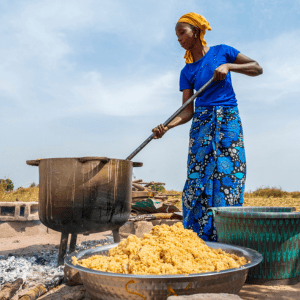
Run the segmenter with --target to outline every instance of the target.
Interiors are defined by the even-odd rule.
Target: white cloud
[[[173,75],[169,72],[162,71],[157,72],[150,71],[144,63],[144,58],[156,44],[162,41],[166,33],[165,24],[169,22],[166,7],[170,2],[161,3],[157,0],[157,6],[150,5],[148,14],[146,5],[136,5],[135,9],[121,1],[102,1],[90,0],[86,1],[72,0],[61,1],[57,0],[49,1],[45,0],[41,1],[34,0],[27,2],[18,1],[18,5],[10,6],[6,2],[6,11],[2,16],[2,24],[0,28],[0,56],[2,60],[0,66],[0,97],[24,110],[22,117],[29,117],[27,113],[49,118],[67,115],[80,109],[84,98],[88,104],[87,109],[104,113],[122,115],[141,113],[151,110],[151,105],[163,106],[162,100],[173,79]],[[130,52],[133,46],[136,53],[138,62],[134,63],[136,68],[134,72],[141,75],[138,79],[132,76],[126,80],[118,74],[114,77],[115,83],[107,87],[108,79],[104,82],[101,78],[102,70],[82,70],[79,65],[80,55],[78,47],[72,43],[74,36],[82,36],[92,33],[93,39],[100,40],[104,33],[116,36],[110,40],[118,39],[120,46],[120,57],[125,51]],[[114,57],[110,57],[110,46],[101,46],[105,48],[105,53],[98,54],[112,61],[112,67],[120,71],[127,66],[125,61],[122,67],[113,64]],[[121,107],[111,109],[104,99],[110,99],[114,104],[121,97],[124,101]],[[81,99],[73,92],[81,91]],[[77,55],[79,61],[71,57]],[[11,118],[6,114],[4,118]],[[149,99],[152,103],[146,104]],[[171,15],[172,8],[169,9]]]
[[[247,173],[247,180],[246,184],[247,190],[254,190],[261,185],[272,187],[274,186],[283,188],[283,190],[291,191],[296,190],[299,185],[299,175],[300,161],[298,158],[300,150],[300,121],[295,120],[281,125],[281,128],[277,128],[266,132],[262,131],[261,133],[251,134],[246,137],[246,141]]]
[[[251,78],[239,75],[233,75],[234,79],[234,86],[238,96],[242,94],[243,100],[249,101],[256,105],[259,103],[275,104],[284,100],[286,106],[291,99],[291,97],[298,97],[300,90],[300,75],[299,71],[300,65],[300,57],[298,51],[300,46],[299,31],[294,31],[279,35],[274,39],[258,42],[254,42],[250,44],[241,44],[238,46],[242,53],[258,61],[264,70],[263,75],[253,78]]]
[[[239,103],[244,127],[247,162],[247,175],[246,190],[253,190],[261,186],[277,186],[289,191],[297,189],[299,163],[297,159],[300,147],[299,117],[297,113],[300,107],[299,99],[300,89],[300,76],[299,72],[300,62],[298,51],[300,44],[298,30],[294,30],[270,39],[249,44],[241,43],[236,47],[244,54],[258,61],[264,71],[262,75],[252,78],[238,74],[233,74],[233,83]]]
[[[159,110],[165,107],[167,100],[166,100],[172,91],[175,90],[174,82],[177,82],[177,76],[170,72],[163,74],[159,74],[154,77],[138,79],[134,77],[123,79],[118,78],[118,80],[113,82],[105,81],[98,72],[89,72],[83,76],[83,83],[77,87],[75,87],[75,93],[83,99],[85,100],[85,104],[77,109],[96,112],[119,116],[130,116],[148,113]]]
[[[60,59],[73,51],[68,40],[69,35],[81,35],[87,32],[94,32],[115,34],[124,37],[128,42],[133,41],[143,45],[147,41],[152,44],[161,42],[165,34],[164,23],[169,21],[165,10],[159,10],[168,3],[161,4],[157,0],[157,11],[153,16],[151,13],[145,14],[145,6],[136,5],[135,11],[130,11],[123,1],[105,1],[89,0],[85,1],[75,0],[68,0],[62,1],[58,0],[46,1],[34,1],[24,2],[20,1],[16,7],[12,7],[13,10],[2,16],[2,25],[0,29],[2,44],[0,51],[7,57],[13,57],[15,61],[23,61],[26,59],[41,59],[45,67],[50,68],[54,68]],[[157,20],[162,20],[161,24],[157,24]],[[153,11],[153,2],[150,7]]]

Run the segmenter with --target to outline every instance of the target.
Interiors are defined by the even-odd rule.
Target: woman
[[[205,241],[217,241],[217,237],[211,214],[207,213],[208,207],[233,206],[241,206],[243,202],[243,197],[246,175],[246,166],[242,127],[237,106],[237,101],[231,83],[230,71],[244,74],[250,76],[256,76],[262,74],[262,69],[257,62],[245,56],[235,49],[225,45],[220,45],[208,47],[204,38],[206,30],[211,30],[210,25],[203,16],[195,13],[188,13],[180,18],[175,28],[179,43],[186,51],[184,58],[186,63],[180,74],[180,89],[183,93],[183,104],[193,95],[194,88],[196,91],[213,76],[214,82],[195,100],[195,107],[191,104],[165,128],[162,124],[153,129],[156,138],[160,138],[170,129],[187,122],[193,118],[190,133],[190,142],[189,146],[187,179],[183,191],[183,223],[185,228],[192,229]]]

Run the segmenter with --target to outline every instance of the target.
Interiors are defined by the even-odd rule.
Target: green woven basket
[[[290,284],[294,284],[300,281],[300,212],[295,212],[295,208],[287,207],[224,207],[220,208],[211,208],[213,214],[219,242],[251,248],[256,250],[263,255],[263,260],[261,264],[249,270],[247,282],[251,283],[273,285]]]

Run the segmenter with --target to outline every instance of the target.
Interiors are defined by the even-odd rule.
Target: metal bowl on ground
[[[139,300],[143,299],[152,300],[164,300],[171,295],[188,295],[200,293],[226,293],[237,294],[245,283],[249,268],[250,268],[260,263],[262,259],[262,255],[256,251],[251,249],[219,243],[205,242],[208,246],[216,249],[220,248],[227,253],[243,256],[250,262],[239,269],[231,269],[218,272],[214,272],[185,275],[142,275],[124,274],[96,271],[73,264],[72,257],[79,259],[87,258],[97,254],[104,255],[108,255],[108,250],[119,245],[117,244],[107,245],[69,254],[65,259],[65,264],[79,271],[83,282],[86,289],[94,299],[110,300],[113,299],[134,299]]]

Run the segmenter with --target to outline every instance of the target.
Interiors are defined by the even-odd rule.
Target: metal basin
[[[171,295],[188,295],[200,293],[226,293],[237,294],[240,290],[245,282],[249,268],[250,268],[260,263],[262,259],[262,255],[254,250],[242,247],[232,246],[220,243],[206,242],[207,246],[218,249],[221,248],[223,251],[246,257],[250,262],[243,267],[238,269],[231,269],[218,272],[214,272],[184,275],[159,275],[155,276],[151,275],[134,275],[113,273],[97,271],[72,264],[73,255],[79,259],[86,258],[97,254],[108,255],[108,250],[119,245],[113,244],[85,250],[78,253],[74,252],[68,255],[65,259],[65,264],[79,271],[83,282],[86,289],[94,299],[110,300],[113,299],[131,299],[164,300]]]
[[[82,157],[80,158],[53,158],[30,161],[26,163],[30,165],[39,166],[39,216],[42,223],[46,226],[54,230],[65,233],[78,234],[86,234],[100,232],[108,230],[116,230],[128,220],[131,210],[132,168],[142,166],[142,163],[136,163],[127,160],[113,159],[105,157]]]

